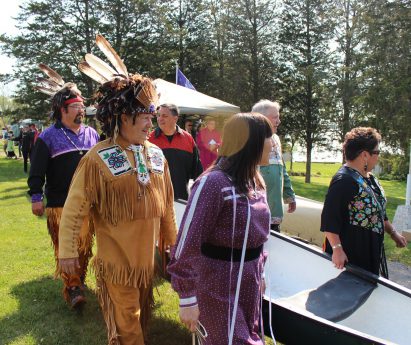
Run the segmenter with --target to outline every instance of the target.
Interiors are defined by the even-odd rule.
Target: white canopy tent
[[[181,114],[216,115],[223,115],[228,116],[240,112],[240,108],[234,105],[185,87],[168,82],[162,79],[156,79],[154,82],[160,95],[160,104],[168,103],[172,103],[178,106]]]

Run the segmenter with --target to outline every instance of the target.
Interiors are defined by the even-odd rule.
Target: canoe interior
[[[307,296],[307,292],[314,292],[328,282],[338,277],[343,271],[335,269],[329,259],[322,254],[317,248],[292,239],[281,234],[272,233],[265,248],[270,253],[265,269],[267,288],[264,299],[271,302],[276,312],[272,312],[273,318],[279,317],[288,311],[290,320],[293,326],[288,334],[280,336],[282,332],[288,328],[284,326],[285,320],[273,321],[274,326],[278,330],[280,338],[288,337],[288,342],[283,339],[286,343],[294,343],[293,338],[298,337],[310,343],[312,341],[319,343],[317,338],[320,334],[312,334],[307,324],[313,323],[319,327],[322,323],[325,329],[336,325],[334,332],[343,334],[347,331],[351,331],[359,342],[351,342],[356,343],[411,344],[411,291],[387,280],[360,271],[362,279],[374,281],[376,285],[368,297],[347,317],[334,323],[321,318],[307,310],[308,300],[295,304],[296,298]],[[299,318],[305,318],[305,322],[293,323]],[[290,314],[302,314],[297,317]],[[327,331],[323,330],[319,333]]]

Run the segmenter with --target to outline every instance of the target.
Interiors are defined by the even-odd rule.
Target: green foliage
[[[411,137],[410,102],[409,93],[411,82],[410,66],[411,62],[411,47],[409,43],[411,39],[411,3],[407,1],[389,1],[379,0],[377,1],[364,1],[364,9],[361,17],[364,27],[362,38],[364,57],[361,79],[362,95],[358,100],[361,105],[362,111],[367,117],[368,123],[380,130],[386,142],[395,147],[399,147],[403,152],[407,152],[409,141]]]
[[[400,0],[386,1],[352,0],[342,1],[320,0],[177,0],[28,0],[22,3],[17,19],[18,33],[15,37],[0,35],[1,50],[18,61],[12,78],[20,80],[15,102],[21,105],[15,113],[20,117],[47,118],[49,107],[47,97],[33,91],[33,81],[42,74],[35,68],[40,61],[57,70],[66,80],[77,82],[86,97],[90,97],[97,85],[77,71],[76,66],[86,53],[100,54],[94,43],[95,33],[102,33],[119,53],[130,71],[174,81],[176,60],[197,90],[238,105],[247,112],[258,99],[265,98],[279,101],[282,106],[282,123],[280,134],[290,136],[292,144],[301,143],[307,148],[306,178],[310,177],[310,153],[315,146],[327,146],[331,135],[341,141],[345,133],[354,126],[365,125],[378,128],[388,144],[407,153],[411,129],[409,92],[410,88],[411,40],[411,2]],[[0,78],[3,84],[11,79],[6,75]]]
[[[332,16],[327,15],[332,9],[332,2],[325,0],[283,0],[283,11],[280,17],[279,41],[281,49],[281,61],[284,80],[289,81],[283,84],[282,93],[285,99],[283,103],[285,108],[284,116],[288,123],[287,133],[304,144],[307,151],[306,181],[310,183],[311,167],[311,151],[315,145],[322,145],[324,138],[324,134],[329,126],[328,119],[327,103],[328,89],[326,71],[330,61],[327,45],[333,34],[335,25]]]
[[[379,162],[383,171],[379,178],[390,180],[406,180],[409,169],[409,160],[407,156],[396,154],[384,153],[380,155]]]

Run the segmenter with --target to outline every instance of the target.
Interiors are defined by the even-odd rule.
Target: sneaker
[[[81,306],[85,303],[86,303],[86,299],[84,293],[80,287],[76,286],[68,289],[68,293],[70,298],[70,303],[72,308],[77,308]]]

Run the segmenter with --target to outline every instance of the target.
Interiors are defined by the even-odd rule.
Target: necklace
[[[139,182],[143,185],[147,185],[150,181],[149,169],[146,163],[146,161],[144,157],[144,145],[132,145],[134,144],[127,146],[127,149],[133,152],[136,164],[136,168],[137,178]],[[149,159],[146,160],[149,161]]]
[[[84,138],[83,141],[83,148],[80,149],[71,139],[67,134],[63,128],[61,128],[61,129],[65,136],[74,147],[78,150],[80,155],[83,155],[83,150],[85,149],[84,146]]]

